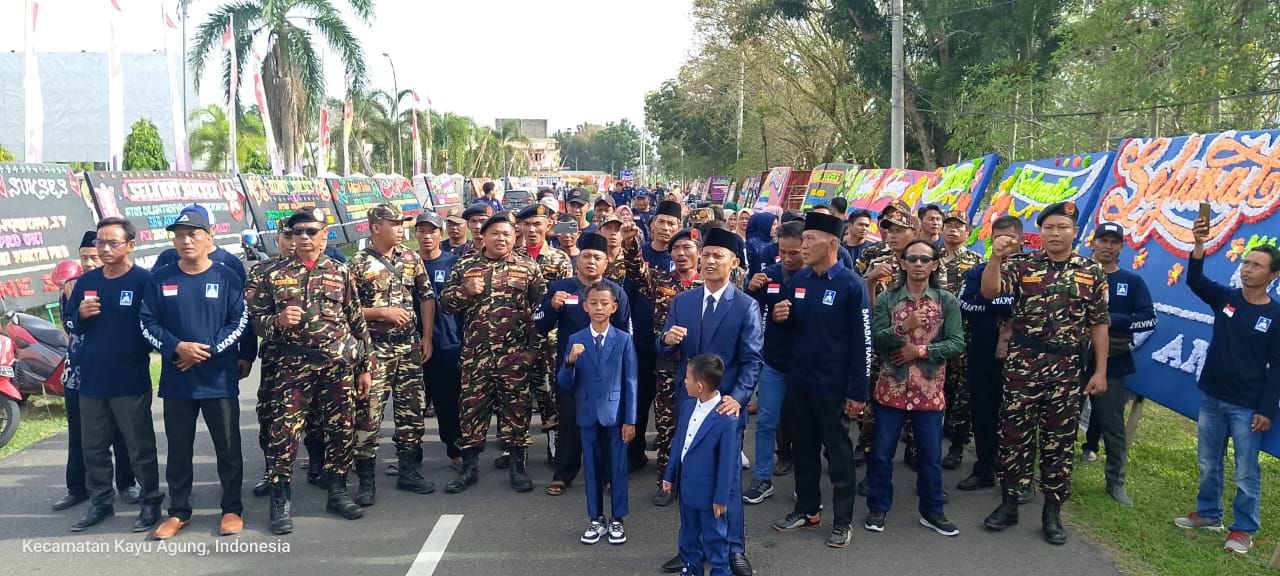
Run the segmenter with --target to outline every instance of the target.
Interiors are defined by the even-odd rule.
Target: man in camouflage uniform
[[[524,245],[517,246],[514,252],[533,261],[539,268],[546,284],[571,277],[573,273],[573,266],[567,253],[552,248],[546,241],[546,235],[550,230],[553,211],[541,204],[533,204],[520,211],[516,216],[517,227],[523,229]],[[542,430],[548,437],[548,461],[554,461],[556,437],[559,421],[555,397],[556,362],[555,355],[557,334],[554,330],[545,335],[539,334],[537,348],[538,354],[531,372],[530,383],[542,422]],[[498,468],[506,468],[510,463],[500,461],[509,459],[509,454],[505,452],[495,464]]]
[[[466,208],[461,215],[466,222],[466,226],[472,237],[461,249],[457,254],[461,257],[475,255],[480,248],[481,234],[480,229],[487,220],[494,215],[494,207],[484,203],[474,203]]]
[[[431,327],[435,312],[434,292],[421,261],[415,252],[402,246],[404,223],[410,220],[396,204],[384,203],[369,210],[370,244],[351,258],[347,266],[356,283],[363,313],[368,324],[372,346],[370,357],[372,381],[368,398],[357,403],[355,469],[360,482],[354,500],[362,507],[373,506],[376,499],[375,474],[378,438],[388,397],[393,400],[394,440],[398,461],[396,488],[420,494],[433,493],[435,484],[424,479],[419,470],[422,454],[421,441],[425,431],[424,418],[425,398],[422,364],[431,354]],[[425,329],[420,337],[417,319],[423,317]]]
[[[622,246],[623,237],[622,230],[624,223],[623,219],[615,214],[610,213],[601,220],[596,233],[607,239],[609,244],[609,251],[607,255],[607,265],[604,278],[622,286],[626,278],[626,267],[625,256]]]
[[[269,442],[270,426],[275,417],[274,406],[271,399],[274,389],[274,379],[278,371],[279,351],[268,342],[259,347],[259,355],[262,361],[255,411],[260,429],[259,436],[259,444],[265,456]],[[253,284],[253,279],[258,277],[277,263],[290,257],[293,252],[293,236],[287,232],[288,217],[283,217],[276,220],[278,254],[272,258],[261,261],[249,270],[247,286]],[[266,496],[270,491],[270,461],[266,459],[263,477],[253,488],[252,492],[255,497]],[[253,295],[246,290],[245,297],[247,301],[253,300]],[[318,455],[313,453],[308,455],[314,458]]]
[[[674,265],[673,269],[657,269],[649,267],[643,256],[638,239],[639,229],[633,224],[623,226],[623,248],[627,277],[653,306],[654,326],[665,326],[676,294],[704,285],[698,274],[698,264],[701,247],[699,232],[692,228],[683,230],[674,235],[669,243],[669,249]],[[675,499],[673,493],[661,491],[661,483],[666,471],[676,425],[675,416],[675,371],[679,363],[658,358],[656,365],[656,383],[653,407],[657,464],[657,491],[652,500],[655,505],[668,507]]]
[[[880,215],[879,228],[882,237],[880,241],[873,243],[862,251],[857,258],[855,269],[860,275],[864,275],[871,267],[872,262],[894,252],[888,246],[885,230],[884,220],[891,217],[896,213],[909,214],[910,210],[905,203],[899,200],[895,200],[885,207]],[[873,372],[873,379],[876,374]],[[904,247],[907,242],[903,242]]]
[[[532,444],[528,429],[530,418],[530,396],[527,378],[535,359],[537,333],[533,321],[533,314],[545,291],[546,283],[538,266],[531,261],[512,253],[515,233],[514,222],[509,212],[501,212],[488,219],[480,228],[483,248],[473,256],[460,260],[453,268],[440,304],[446,314],[460,314],[464,341],[461,366],[460,422],[462,435],[459,441],[463,462],[457,477],[446,486],[446,492],[457,493],[464,491],[478,480],[477,466],[492,413],[499,412],[499,437],[510,454],[509,478],[513,487],[518,493],[533,490],[526,469],[526,450]]]
[[[276,403],[276,416],[271,425],[267,455],[271,476],[271,528],[274,534],[291,533],[293,526],[290,514],[290,481],[300,433],[313,399],[319,396],[324,412],[325,471],[328,493],[327,509],[349,519],[361,518],[363,511],[347,494],[347,474],[353,459],[353,417],[355,400],[367,396],[371,384],[368,328],[359,303],[355,282],[346,267],[322,254],[323,242],[317,235],[326,234],[325,213],[317,207],[296,211],[286,224],[294,235],[295,253],[252,278],[245,292],[253,296],[246,303],[255,328],[268,344],[279,350],[272,402]]]
[[[1063,202],[1047,206],[1037,218],[1043,250],[1021,255],[1019,241],[1004,236],[993,239],[991,262],[982,273],[982,296],[1013,295],[1012,331],[1005,368],[1004,400],[1001,408],[997,473],[1003,492],[1002,504],[983,521],[986,528],[998,531],[1018,523],[1018,489],[1031,483],[1034,449],[1033,440],[1038,436],[1040,482],[1045,498],[1042,519],[1044,539],[1052,544],[1064,544],[1067,537],[1059,518],[1060,506],[1069,498],[1073,454],[1080,407],[1080,389],[1084,344],[1092,342],[1096,370],[1083,391],[1088,394],[1102,394],[1106,389],[1109,314],[1107,302],[1108,280],[1100,264],[1072,252],[1079,214],[1074,202]]]
[[[961,354],[947,360],[944,394],[946,405],[944,427],[944,435],[951,443],[942,463],[944,469],[951,470],[959,467],[963,459],[964,449],[971,435],[969,411],[969,393],[965,355]],[[964,247],[969,235],[969,225],[967,216],[963,211],[953,210],[945,213],[942,230],[943,253],[941,270],[946,280],[942,287],[958,297],[966,274],[970,269],[982,262],[982,256]]]

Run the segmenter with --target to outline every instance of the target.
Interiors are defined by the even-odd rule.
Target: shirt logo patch
[[[574,294],[567,296],[564,303],[567,305],[579,305],[579,295]]]
[[[1232,305],[1228,304],[1223,308],[1223,313],[1229,318],[1234,317],[1235,309]]]
[[[1265,333],[1268,332],[1269,328],[1271,324],[1271,319],[1263,317],[1260,317],[1255,325],[1255,330]]]
[[[806,288],[796,288],[794,292],[796,299],[804,299],[806,294]]]
[[[671,261],[668,266],[669,271],[671,272],[675,272],[676,270],[676,263],[673,261]]]
[[[168,297],[174,297],[178,295],[178,285],[162,285],[162,290],[163,296]]]
[[[824,294],[823,300],[823,304],[828,306],[833,305],[836,294],[835,290],[826,290]]]
[[[434,281],[438,283],[442,283],[446,282],[446,270],[441,269],[434,271]]]
[[[120,295],[119,304],[121,306],[132,306],[133,302],[133,291],[121,291]]]
[[[298,280],[295,278],[280,278],[273,280],[273,286],[289,286],[298,285]]]
[[[1128,292],[1128,283],[1118,283],[1116,286],[1116,294],[1119,296],[1127,296]]]
[[[780,294],[780,284],[768,284],[767,289],[767,294]]]
[[[215,299],[219,297],[219,285],[215,283],[207,283],[205,289],[205,297],[211,299]]]

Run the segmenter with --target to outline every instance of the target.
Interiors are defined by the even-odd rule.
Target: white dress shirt
[[[706,401],[698,401],[692,413],[686,436],[680,456],[681,463],[688,451],[702,424],[713,410],[720,404],[721,399],[721,395],[718,391],[712,398]]]
[[[725,282],[727,283],[719,289],[713,292],[707,291],[704,285],[704,291],[706,295],[712,297],[716,303],[717,309],[721,304],[722,298],[732,283]],[[705,316],[707,307],[706,303],[706,299],[704,296],[703,301],[703,313]]]

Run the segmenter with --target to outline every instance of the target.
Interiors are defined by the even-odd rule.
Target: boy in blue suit
[[[686,390],[693,401],[682,404],[662,491],[670,492],[678,486],[681,523],[678,539],[680,558],[684,565],[681,574],[702,574],[703,559],[710,563],[712,576],[730,575],[727,507],[735,496],[731,489],[740,482],[738,433],[736,417],[719,413],[716,409],[722,400],[719,386],[725,370],[724,362],[714,354],[703,354],[688,360],[684,382]]]
[[[591,320],[590,326],[571,335],[567,342],[569,354],[557,377],[558,392],[574,395],[576,409],[576,422],[580,428],[585,467],[587,508],[591,524],[580,539],[583,544],[596,544],[607,531],[609,544],[619,545],[627,542],[622,518],[628,514],[627,463],[626,444],[634,438],[637,413],[637,361],[632,338],[628,333],[610,326],[610,319],[618,309],[618,296],[614,285],[600,281],[587,287],[585,309]],[[606,525],[603,513],[603,468],[606,464],[611,484],[611,518]]]

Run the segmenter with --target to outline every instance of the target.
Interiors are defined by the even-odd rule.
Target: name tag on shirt
[[[830,306],[834,304],[834,300],[837,293],[833,290],[826,290],[822,301],[824,305]]]
[[[1116,286],[1116,294],[1119,296],[1127,296],[1128,292],[1128,287],[1127,283],[1118,283]]]
[[[176,297],[178,294],[178,285],[162,285],[162,292],[163,296],[168,297]]]
[[[579,295],[568,295],[565,300],[565,305],[579,305]]]
[[[1263,317],[1260,317],[1255,325],[1255,330],[1265,333],[1268,332],[1269,328],[1271,324],[1271,319]]]
[[[795,299],[804,299],[806,294],[806,288],[795,288]]]
[[[133,291],[121,291],[120,295],[119,304],[121,306],[132,306],[133,302]]]
[[[214,283],[207,283],[205,290],[205,297],[209,299],[217,299],[219,296],[219,285]]]
[[[768,284],[767,289],[767,294],[780,294],[780,284]]]

